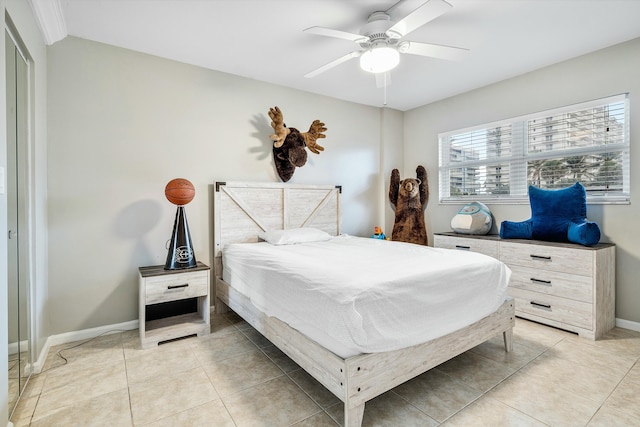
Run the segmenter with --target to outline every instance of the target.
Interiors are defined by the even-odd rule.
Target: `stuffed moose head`
[[[315,154],[318,154],[325,149],[316,142],[317,139],[326,137],[323,132],[327,130],[324,123],[318,120],[314,120],[311,125],[308,132],[302,133],[295,128],[290,128],[286,126],[283,120],[283,114],[277,105],[275,108],[270,108],[269,115],[272,121],[271,125],[275,133],[270,135],[270,139],[274,141],[273,148],[273,156],[278,174],[284,183],[289,181],[293,175],[296,167],[301,167],[306,163],[307,157],[306,147]]]

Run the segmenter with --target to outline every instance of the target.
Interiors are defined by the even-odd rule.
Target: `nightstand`
[[[150,348],[156,346],[160,342],[195,334],[202,336],[210,333],[210,319],[209,314],[210,300],[209,296],[210,270],[208,266],[200,262],[194,268],[175,270],[165,270],[164,265],[139,267],[139,327],[141,344],[142,348]],[[176,302],[187,299],[192,299],[196,301],[197,311],[147,321],[147,308],[160,304]]]

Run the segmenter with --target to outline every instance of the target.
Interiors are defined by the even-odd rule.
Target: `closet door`
[[[29,278],[28,221],[27,203],[28,197],[27,165],[28,145],[28,66],[9,33],[5,31],[7,108],[7,169],[6,178],[8,237],[8,303],[7,312],[8,316],[9,414],[13,410],[16,400],[23,389],[30,372],[30,352],[28,300]]]

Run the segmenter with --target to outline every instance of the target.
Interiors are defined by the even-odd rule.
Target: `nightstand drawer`
[[[146,305],[191,298],[208,295],[208,271],[197,271],[190,273],[185,273],[146,278]]]
[[[552,320],[566,324],[587,329],[592,329],[593,313],[592,315],[593,305],[588,303],[548,295],[516,288],[509,287],[508,294],[516,301],[516,315],[527,318],[527,314]]]
[[[593,290],[591,277],[565,273],[549,270],[536,269],[512,264],[511,266],[512,274],[509,286],[512,287],[571,299],[591,303],[593,300]]]
[[[436,234],[434,237],[434,246],[439,248],[465,250],[480,253],[496,258],[498,258],[498,249],[499,241],[459,237],[445,236]]]
[[[592,277],[593,273],[593,252],[588,250],[541,245],[504,242],[500,243],[500,260],[510,266],[517,265],[539,269],[549,270],[563,272],[570,272],[573,274]]]

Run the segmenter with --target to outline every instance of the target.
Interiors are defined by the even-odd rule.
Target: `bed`
[[[314,255],[333,250],[333,245],[351,247],[351,253],[381,250],[398,243],[340,236],[340,187],[333,186],[268,183],[219,183],[215,184],[214,211],[214,263],[216,279],[215,296],[215,312],[223,312],[230,308],[244,319],[335,395],[344,402],[344,426],[360,426],[367,401],[481,343],[499,334],[503,335],[506,351],[510,351],[515,316],[513,303],[501,289],[506,284],[481,283],[488,291],[505,298],[499,301],[477,301],[471,306],[483,306],[482,318],[455,322],[471,305],[457,304],[464,309],[444,323],[449,329],[440,330],[436,327],[424,328],[428,335],[384,341],[385,332],[375,335],[368,329],[336,331],[332,325],[332,332],[318,335],[304,323],[297,323],[291,312],[290,296],[297,283],[314,283],[311,278],[296,282],[296,273],[281,267],[285,276],[275,277],[267,275],[264,270],[245,275],[236,273],[235,264],[248,264],[245,259],[261,259],[271,253],[270,244],[259,241],[258,235],[270,230],[309,228],[321,230],[330,236],[327,241],[295,246],[296,256],[307,250]],[[325,268],[324,280],[333,285],[332,292],[345,292],[340,273]],[[375,308],[385,313],[386,307],[381,302],[393,302],[394,293],[378,293]],[[430,257],[441,256],[445,250],[406,245],[413,251],[429,251]],[[353,317],[353,309],[348,307],[330,317],[338,319]],[[452,290],[448,297],[452,301],[469,299],[454,291],[455,286],[446,286]],[[335,336],[357,337],[354,341],[334,340]],[[493,282],[495,276],[479,276],[481,282]],[[250,294],[248,288],[263,288],[262,294]],[[465,256],[470,264],[479,261],[474,254]],[[371,299],[363,299],[358,309],[369,303]],[[368,340],[356,339],[365,335],[377,338]],[[290,252],[292,246],[278,249]],[[278,287],[267,287],[276,280]],[[436,313],[433,306],[437,318],[446,312]],[[280,287],[282,294],[274,293]],[[403,319],[410,324],[415,320]]]

